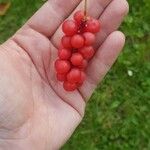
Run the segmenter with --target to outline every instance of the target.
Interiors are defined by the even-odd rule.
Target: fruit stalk
[[[87,17],[87,0],[84,0],[84,9],[85,21]]]

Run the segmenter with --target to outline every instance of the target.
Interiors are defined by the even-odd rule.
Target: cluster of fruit
[[[62,38],[61,43],[61,47],[58,51],[58,55],[59,59],[57,59],[55,63],[55,67],[57,74],[57,79],[62,82],[64,82],[63,85],[65,90],[68,91],[73,91],[75,90],[82,85],[86,78],[85,70],[88,64],[88,62],[93,56],[95,52],[94,48],[91,46],[94,44],[95,40],[95,34],[100,31],[100,25],[99,21],[95,19],[90,17],[86,17],[83,11],[77,11],[74,15],[74,20],[67,20],[63,23],[62,28],[63,31],[65,35]]]

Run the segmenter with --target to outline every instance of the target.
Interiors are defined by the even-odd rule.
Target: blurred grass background
[[[85,117],[83,121],[72,137],[68,142],[62,149],[65,150],[150,150],[150,0],[128,0],[130,7],[130,12],[128,16],[123,24],[120,29],[126,34],[127,40],[124,50],[110,72],[99,86],[93,95],[87,107]],[[43,0],[11,0],[12,4],[11,7],[6,15],[0,17],[0,44],[4,41],[16,31],[20,26],[24,24],[27,19],[43,4]],[[1,3],[8,0],[0,0]]]

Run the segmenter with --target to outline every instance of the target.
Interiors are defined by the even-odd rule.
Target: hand
[[[62,36],[61,27],[61,23],[73,13],[71,13],[76,7],[75,11],[83,8],[82,0],[68,0],[66,5],[63,0],[48,0],[45,4],[18,32],[7,41],[0,46],[0,125],[0,148],[6,150],[55,150],[60,148],[69,138],[84,116],[84,112],[87,100],[89,99],[93,91],[109,70],[124,46],[125,40],[123,33],[116,31],[128,11],[128,3],[124,0],[89,0],[89,9],[88,11],[90,15],[100,20],[102,28],[101,32],[97,36],[97,40],[95,47],[97,50],[96,54],[89,64],[87,71],[88,78],[82,87],[76,91],[70,93],[65,91],[60,83],[55,79],[54,62],[57,56],[57,50]]]

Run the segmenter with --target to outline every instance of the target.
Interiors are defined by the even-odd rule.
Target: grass
[[[101,84],[97,89],[93,95],[87,107],[85,117],[83,121],[72,137],[68,142],[62,149],[67,150],[73,149],[74,150],[144,150],[149,150],[150,148],[150,76],[150,18],[149,20],[150,12],[150,1],[146,0],[141,0],[137,2],[134,0],[128,0],[130,4],[130,11],[129,15],[121,27],[121,30],[126,34],[127,38],[126,45],[123,52],[120,56],[118,60],[113,67]],[[7,15],[0,17],[0,44],[4,41],[18,29],[29,17],[33,12],[41,6],[43,0],[25,0],[20,2],[20,0],[12,0],[12,6]]]

